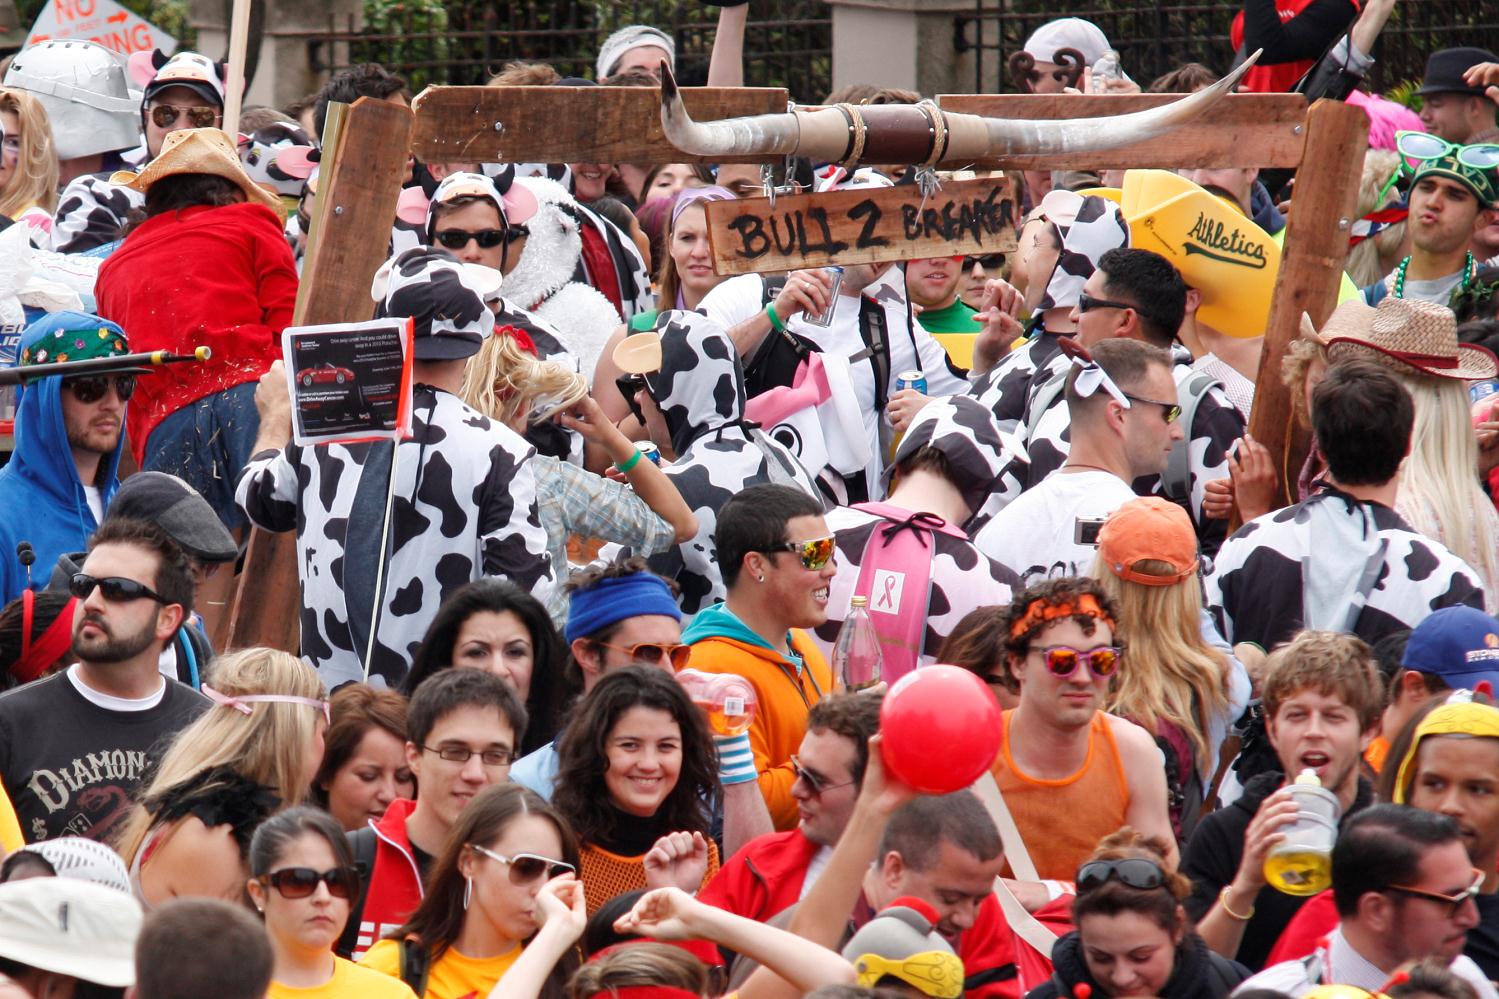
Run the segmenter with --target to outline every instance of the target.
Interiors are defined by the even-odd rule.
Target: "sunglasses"
[[[80,403],[89,404],[97,402],[104,397],[112,383],[122,403],[129,401],[133,395],[136,385],[135,375],[111,375],[79,376],[65,379],[63,384]]]
[[[1472,145],[1462,145],[1450,142],[1438,136],[1427,133],[1410,131],[1396,131],[1396,145],[1398,152],[1409,160],[1428,161],[1445,157],[1455,153],[1457,162],[1472,169],[1487,170],[1499,167],[1499,144],[1487,143]]]
[[[1107,677],[1114,673],[1121,662],[1123,651],[1120,647],[1106,646],[1084,652],[1065,646],[1056,646],[1035,651],[1042,655],[1047,668],[1054,676],[1065,677],[1073,674],[1080,663],[1085,663],[1093,677]]]
[[[1080,292],[1077,307],[1079,314],[1084,314],[1099,309],[1129,309],[1139,312],[1138,306],[1118,301],[1096,298]]]
[[[359,886],[359,875],[355,869],[346,867],[336,868],[321,872],[306,867],[293,867],[274,871],[260,879],[279,893],[283,898],[291,900],[306,898],[314,894],[319,883],[326,884],[329,893],[333,898],[350,899],[356,894]]]
[[[979,255],[970,255],[962,259],[966,269],[979,266],[986,270],[997,270],[1004,265],[1007,256],[1001,252]]]
[[[464,248],[471,240],[477,243],[480,248],[489,249],[499,246],[507,242],[507,232],[502,229],[486,229],[473,231],[458,229],[446,229],[435,232],[434,239],[445,248],[455,250]]]
[[[819,797],[827,791],[856,784],[855,780],[838,783],[829,783],[825,777],[802,767],[797,756],[792,755],[790,759],[795,778],[804,781],[812,795]]]
[[[1156,889],[1165,883],[1165,875],[1160,866],[1146,859],[1132,858],[1128,859],[1088,862],[1079,869],[1076,881],[1077,888],[1081,892],[1094,890],[1111,880],[1116,880],[1128,887],[1143,890]]]
[[[1386,890],[1447,905],[1449,908],[1446,914],[1448,918],[1455,917],[1464,904],[1479,894],[1484,878],[1484,872],[1475,868],[1473,872],[1474,880],[1470,886],[1451,895],[1403,885],[1389,885]]]
[[[97,587],[101,591],[106,600],[113,602],[128,602],[144,598],[148,598],[164,605],[174,603],[166,599],[147,586],[131,579],[120,577],[97,578],[83,573],[76,573],[71,578],[69,586],[71,594],[81,600],[88,598]]]
[[[1181,406],[1176,403],[1159,401],[1132,395],[1128,393],[1122,393],[1125,398],[1133,402],[1150,405],[1160,406],[1165,423],[1170,424],[1175,422],[1181,415]]]
[[[624,374],[615,377],[616,387],[626,402],[632,414],[643,426],[645,422],[643,412],[635,398],[636,394],[643,389],[647,389],[647,384],[644,374]]]
[[[219,108],[207,106],[181,107],[162,104],[153,106],[149,111],[150,119],[158,128],[167,128],[173,126],[185,116],[192,128],[204,128],[213,127],[217,124],[220,114]]]
[[[804,568],[815,571],[824,568],[833,557],[836,549],[835,537],[829,537],[800,542],[788,542],[759,549],[760,553],[771,554],[783,552],[790,552],[798,555]]]
[[[527,853],[520,853],[510,857],[506,857],[479,845],[470,843],[468,848],[490,859],[508,866],[510,882],[518,886],[528,885],[542,878],[549,880],[565,874],[576,873],[576,869],[572,864]]]
[[[604,642],[595,642],[596,645],[626,653],[631,659],[656,665],[669,660],[671,667],[675,670],[686,668],[691,652],[690,646],[683,644],[641,643],[631,646],[622,646]]]

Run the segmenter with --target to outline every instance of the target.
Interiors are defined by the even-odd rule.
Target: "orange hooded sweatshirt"
[[[761,791],[777,830],[785,831],[796,827],[800,816],[790,792],[795,776],[789,757],[796,752],[806,731],[807,715],[812,705],[834,689],[829,666],[808,635],[795,629],[788,633],[791,648],[802,658],[800,663],[782,656],[731,612],[724,603],[716,604],[697,613],[682,637],[692,647],[687,666],[707,673],[731,673],[742,677],[754,687],[759,704],[749,734]]]

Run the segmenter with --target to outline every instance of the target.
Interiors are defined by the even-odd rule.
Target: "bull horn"
[[[673,146],[687,153],[708,158],[738,157],[753,158],[799,155],[817,162],[936,163],[968,163],[1007,156],[1100,151],[1151,139],[1200,115],[1235,86],[1260,55],[1257,51],[1232,73],[1205,90],[1160,107],[1122,115],[1097,118],[1025,120],[1001,119],[944,111],[927,101],[917,105],[848,105],[703,122],[694,121],[686,111],[671,71],[663,62],[661,116],[664,135]]]

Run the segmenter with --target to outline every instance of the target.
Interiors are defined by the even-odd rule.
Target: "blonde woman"
[[[255,828],[272,813],[303,801],[320,764],[329,716],[325,692],[314,670],[289,654],[268,648],[254,648],[223,655],[213,662],[201,690],[214,704],[174,740],[121,832],[116,847],[129,867],[133,889],[144,906],[151,907],[178,896],[210,896],[240,902],[244,896],[249,845]]]
[[[1467,381],[1499,378],[1499,363],[1488,349],[1458,343],[1455,318],[1449,309],[1432,303],[1386,296],[1375,309],[1356,301],[1341,304],[1322,330],[1330,365],[1352,357],[1377,361],[1395,374],[1414,400],[1414,419],[1409,452],[1401,467],[1395,511],[1416,531],[1443,544],[1478,573],[1485,591],[1485,608],[1491,615],[1499,611],[1499,513],[1480,485],[1477,442],[1472,426]]]
[[[507,326],[497,328],[468,365],[461,394],[466,403],[524,435],[528,425],[552,419],[583,437],[588,451],[602,452],[628,482],[628,486],[543,454],[534,456],[538,503],[554,568],[568,566],[567,544],[570,537],[617,542],[643,557],[658,553],[697,535],[697,520],[669,478],[608,420],[588,392],[584,377],[554,362],[538,360],[525,332]],[[547,610],[560,629],[566,624],[568,595],[560,585],[547,594]]]
[[[1216,767],[1218,750],[1229,723],[1241,712],[1249,694],[1247,678],[1242,677],[1228,655],[1205,639],[1202,595],[1199,581],[1196,531],[1183,508],[1160,497],[1145,497],[1125,503],[1109,517],[1098,534],[1098,555],[1093,574],[1119,607],[1120,633],[1127,639],[1126,665],[1111,691],[1107,711],[1134,721],[1156,736],[1165,750],[1172,825],[1179,841],[1184,842],[1194,828]]]
[[[50,233],[52,214],[56,208],[59,177],[59,164],[50,124],[43,106],[35,97],[21,90],[0,89],[0,121],[4,135],[0,143],[0,214],[18,222],[23,221]]]

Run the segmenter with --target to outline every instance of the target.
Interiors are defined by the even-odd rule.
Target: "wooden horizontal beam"
[[[1296,167],[1301,161],[1307,110],[1306,98],[1297,94],[1232,94],[1220,100],[1197,119],[1155,138],[1099,152],[1004,157],[978,165],[991,168],[1101,171],[1140,168]],[[1027,120],[1068,119],[1115,116],[1153,108],[1180,99],[1182,95],[1152,94],[1124,95],[961,95],[941,95],[937,102],[945,110],[991,117]]]
[[[412,102],[416,114],[411,151],[423,162],[657,163],[710,161],[681,152],[667,142],[661,129],[659,89],[640,87],[428,87]],[[681,88],[685,106],[695,120],[708,120],[782,112],[787,109],[788,92],[777,88]],[[718,162],[758,162],[758,158],[713,157]]]

